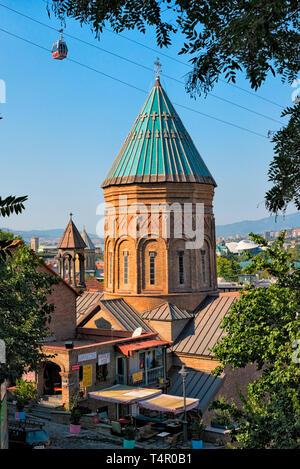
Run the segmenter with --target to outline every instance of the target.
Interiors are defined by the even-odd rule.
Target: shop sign
[[[93,360],[97,358],[97,352],[93,352],[91,353],[90,353],[78,355],[78,362]]]
[[[88,364],[90,365],[84,365],[83,368],[83,384],[82,382],[83,387],[88,387],[92,385],[92,364]]]
[[[133,373],[132,375],[132,379],[133,383],[139,382],[143,380],[143,372],[141,371],[139,372]]]
[[[110,363],[110,352],[102,354],[100,354],[98,356],[98,364],[99,366],[102,365]]]
[[[71,371],[78,371],[80,369],[80,365],[78,364],[74,364],[76,365],[72,365],[71,369],[73,370]]]

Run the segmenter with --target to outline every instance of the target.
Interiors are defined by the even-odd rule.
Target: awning
[[[98,391],[88,393],[88,397],[99,400],[115,403],[128,404],[128,403],[132,404],[141,400],[144,400],[151,397],[158,396],[162,391],[157,389],[153,389],[123,385],[114,385],[112,387]]]
[[[184,410],[184,398],[179,396],[175,396],[166,394],[161,394],[161,395],[139,402],[139,406],[145,408],[162,412],[182,413]],[[186,410],[188,411],[198,406],[200,399],[186,398]]]
[[[133,352],[136,351],[151,348],[163,346],[168,346],[171,344],[167,341],[158,340],[152,339],[154,340],[148,339],[150,340],[146,340],[137,342],[133,342],[115,346],[117,351],[127,356],[132,356]]]

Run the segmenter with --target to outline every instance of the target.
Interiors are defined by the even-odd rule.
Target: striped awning
[[[152,397],[159,395],[162,391],[158,389],[151,389],[140,387],[136,387],[124,385],[115,385],[111,387],[106,389],[105,389],[88,393],[89,398],[105,401],[113,403],[126,404],[132,404],[139,401]]]
[[[149,409],[154,410],[161,412],[171,412],[176,414],[184,412],[184,399],[183,397],[165,394],[161,394],[161,395],[139,402],[139,406]],[[186,398],[186,410],[188,411],[199,406],[199,399]]]

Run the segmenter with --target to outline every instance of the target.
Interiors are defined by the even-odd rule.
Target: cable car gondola
[[[60,32],[61,34],[61,38],[53,44],[52,49],[52,55],[54,59],[62,60],[66,58],[67,57],[68,49],[66,44],[63,39],[63,31],[61,28]]]

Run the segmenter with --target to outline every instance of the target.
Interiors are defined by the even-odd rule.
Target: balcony
[[[129,376],[129,380],[128,385],[140,385],[142,386],[154,384],[159,382],[159,378],[163,378],[164,376],[164,366],[159,366],[161,367],[151,368],[148,370],[130,370]],[[126,376],[117,374],[116,376],[117,384],[127,384],[126,381]],[[138,381],[133,381],[133,375],[136,373],[141,373],[142,375],[142,380]]]

